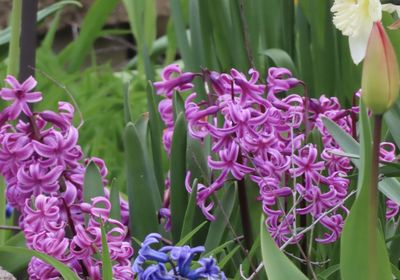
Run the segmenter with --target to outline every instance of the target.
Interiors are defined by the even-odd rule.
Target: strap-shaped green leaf
[[[264,215],[261,215],[261,223],[260,227],[261,243],[262,255],[264,267],[269,280],[307,280],[307,277],[291,262],[277,246],[267,230],[264,223],[265,219]]]
[[[38,258],[52,266],[57,270],[58,270],[64,279],[76,280],[80,280],[80,278],[69,268],[64,264],[57,260],[45,254],[35,251],[20,247],[6,246],[2,246],[4,247],[0,247],[0,252],[20,255],[34,257]],[[13,261],[19,261],[14,259]]]
[[[187,135],[187,128],[183,111],[177,117],[174,129],[171,151],[171,165],[170,169],[171,179],[171,211],[172,233],[173,242],[177,242],[181,237],[180,235],[182,230],[185,213],[188,201],[188,194],[185,188],[186,166],[186,157]]]

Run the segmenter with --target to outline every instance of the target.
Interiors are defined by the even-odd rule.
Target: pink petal
[[[10,75],[7,75],[6,80],[5,78],[5,82],[6,82],[13,88],[20,88],[21,86],[17,79],[14,77]]]
[[[19,88],[25,92],[28,92],[34,88],[37,84],[37,82],[31,75],[29,78],[25,80],[21,86],[21,88]]]

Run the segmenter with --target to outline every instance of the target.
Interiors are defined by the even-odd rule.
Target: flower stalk
[[[369,237],[370,238],[369,243],[369,252],[373,255],[377,256],[377,233],[378,203],[378,186],[379,166],[380,144],[381,140],[382,122],[382,114],[373,115],[374,122],[373,141],[372,154],[371,175],[369,216],[370,221],[369,223],[370,227],[369,232],[370,232]],[[371,271],[372,276],[371,279],[377,279],[377,271]],[[370,264],[370,267],[376,270],[377,266],[374,264]],[[372,260],[372,258],[369,259]]]
[[[22,4],[22,0],[13,0],[12,12],[11,17],[11,37],[9,47],[8,65],[7,70],[7,74],[11,75],[16,76],[18,75],[18,71],[20,51],[20,44],[19,44],[21,28],[21,18]]]

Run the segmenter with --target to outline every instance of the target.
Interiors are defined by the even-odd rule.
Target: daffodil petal
[[[382,10],[389,13],[394,13],[395,11],[400,18],[400,7],[399,5],[389,4],[382,4]]]
[[[364,22],[364,23],[360,28],[358,34],[355,36],[350,36],[349,39],[349,44],[351,56],[353,60],[353,61],[356,65],[360,63],[364,58],[366,53],[366,50],[370,33],[371,33],[372,27],[372,22]]]

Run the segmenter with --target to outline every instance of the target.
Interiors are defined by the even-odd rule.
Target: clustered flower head
[[[42,98],[41,92],[29,92],[36,86],[36,81],[31,77],[21,84],[12,75],[5,78],[11,88],[1,88],[0,97],[5,100],[14,102],[0,113],[0,173],[7,182],[6,195],[9,211],[14,208],[21,213],[19,223],[24,233],[28,248],[47,254],[66,264],[82,278],[101,279],[102,264],[100,255],[102,251],[101,232],[102,225],[106,231],[106,238],[112,262],[114,279],[134,279],[130,261],[133,251],[127,234],[128,208],[126,201],[121,201],[122,223],[110,218],[111,205],[109,199],[109,192],[101,185],[97,187],[104,189],[104,196],[93,197],[90,202],[84,202],[83,193],[83,184],[86,165],[92,161],[99,169],[105,185],[106,183],[107,170],[103,161],[96,158],[83,160],[83,154],[78,143],[78,130],[73,125],[74,107],[66,102],[58,102],[58,112],[49,111],[33,112],[27,103],[39,102]],[[28,270],[30,279],[60,279],[60,273],[51,266],[37,258],[32,258]],[[22,112],[26,117],[17,119]]]
[[[298,232],[301,228],[296,221],[299,217],[310,215],[314,221],[319,219],[319,223],[325,230],[322,236],[316,236],[315,241],[322,243],[329,243],[337,240],[341,232],[348,209],[343,205],[348,193],[349,180],[347,176],[353,168],[349,159],[340,155],[341,149],[325,127],[322,121],[323,116],[333,120],[345,131],[351,134],[356,121],[351,117],[359,111],[357,107],[343,109],[335,97],[306,98],[291,92],[303,85],[301,81],[293,77],[288,69],[270,67],[266,80],[262,79],[256,70],[250,68],[249,77],[233,68],[229,74],[205,70],[200,75],[182,73],[176,64],[164,69],[164,73],[177,73],[173,79],[169,76],[156,84],[157,93],[166,97],[159,105],[160,114],[167,127],[163,139],[171,139],[173,132],[172,91],[180,93],[193,87],[192,81],[197,75],[202,77],[207,93],[207,100],[198,101],[196,92],[189,92],[185,102],[185,112],[190,136],[202,142],[208,136],[212,141],[211,154],[208,159],[208,164],[213,173],[211,183],[207,183],[207,178],[199,178],[197,197],[197,204],[209,220],[215,220],[212,211],[214,204],[212,195],[221,188],[229,185],[232,180],[240,181],[247,177],[259,186],[259,196],[266,219],[265,224],[271,235],[279,245],[298,242],[302,237]],[[387,156],[394,159],[394,150],[390,143],[383,143],[381,150],[382,157]],[[398,206],[393,202],[388,202],[387,218],[391,218],[398,213]],[[310,131],[319,133],[323,147],[319,147],[308,138]],[[187,172],[186,189],[191,192],[190,172]],[[170,152],[170,140],[164,142],[165,149]]]
[[[199,255],[205,251],[205,247],[201,246],[192,248],[188,246],[164,246],[157,250],[155,246],[160,245],[161,237],[158,233],[152,233],[147,236],[143,242],[139,251],[139,254],[134,263],[133,268],[134,271],[140,280],[163,280],[186,279],[192,280],[203,279],[226,279],[224,274],[216,264],[216,260],[212,257],[203,257],[196,261],[195,260]]]

